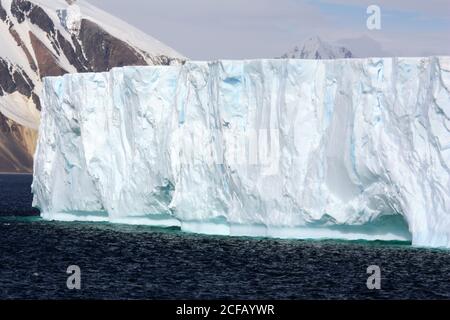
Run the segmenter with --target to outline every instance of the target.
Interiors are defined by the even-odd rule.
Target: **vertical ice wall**
[[[449,176],[450,150],[450,58],[401,58],[334,60],[276,60],[188,62],[183,67],[127,67],[100,74],[82,74],[46,79],[40,139],[35,161],[34,202],[48,219],[79,219],[181,226],[183,230],[208,233],[258,235],[284,237],[327,237],[381,239],[411,239],[415,245],[450,246],[450,181]]]
[[[41,209],[44,219],[111,220],[118,222],[126,216],[129,222],[140,223],[142,218],[150,214],[166,216],[171,198],[170,165],[166,148],[166,141],[170,132],[169,122],[178,73],[178,67],[129,67],[113,70],[108,73],[73,74],[69,76],[49,78],[45,80],[45,107],[43,111],[38,150],[36,154],[34,183],[35,203]],[[162,223],[173,224],[173,221],[162,220]]]

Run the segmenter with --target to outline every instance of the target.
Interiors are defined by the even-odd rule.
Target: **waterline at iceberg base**
[[[51,220],[104,221],[179,227],[184,231],[215,234],[280,237],[285,238],[323,238],[409,240],[416,246],[450,247],[450,57],[382,58],[335,60],[262,60],[199,62],[191,61],[182,66],[116,68],[107,73],[74,74],[45,79],[39,141],[36,153],[33,187],[34,205],[41,210],[43,218]]]

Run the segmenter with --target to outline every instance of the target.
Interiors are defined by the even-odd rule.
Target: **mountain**
[[[305,59],[332,59],[349,58],[353,58],[354,56],[351,51],[344,47],[340,46],[335,46],[328,43],[324,41],[318,37],[311,37],[306,41],[301,49],[297,46],[292,50],[280,57],[282,58]]]
[[[43,77],[62,75],[68,73],[98,72],[107,71],[114,67],[130,65],[166,65],[182,63],[185,59],[182,55],[155,39],[84,1],[66,0],[0,0],[0,172],[31,172],[41,106],[40,101]]]

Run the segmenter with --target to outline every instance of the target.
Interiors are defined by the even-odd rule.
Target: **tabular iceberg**
[[[450,57],[432,57],[428,58],[383,58],[336,60],[268,60],[189,62],[182,66],[116,68],[107,73],[74,74],[45,79],[42,117],[33,180],[34,205],[40,209],[45,219],[66,220],[85,220],[181,227],[185,231],[216,234],[299,238],[406,239],[419,246],[450,247]]]

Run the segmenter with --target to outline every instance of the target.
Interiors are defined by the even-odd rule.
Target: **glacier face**
[[[450,247],[450,57],[432,57],[428,58],[383,58],[336,60],[268,60],[189,62],[182,66],[116,68],[107,73],[74,74],[45,79],[42,117],[33,180],[34,205],[40,209],[44,218],[59,220],[86,220],[182,227],[186,231],[230,235],[267,236],[293,238],[408,239],[418,246]]]

